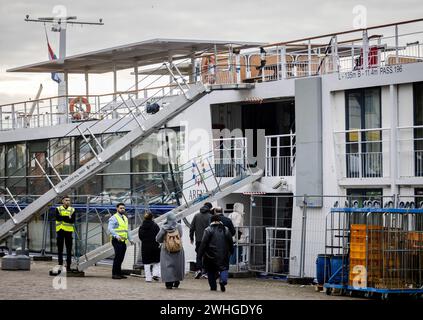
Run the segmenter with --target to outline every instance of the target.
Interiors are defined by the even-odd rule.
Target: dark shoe
[[[217,288],[210,288],[211,291],[217,291]]]
[[[157,276],[153,276],[152,279],[156,281],[159,281],[161,279]]]
[[[118,275],[114,275],[113,274],[112,279],[120,279],[118,280],[122,279],[122,277]]]
[[[120,275],[120,276],[122,279],[126,279],[129,278],[124,275]]]
[[[200,279],[201,275],[202,277],[202,272],[201,271],[197,271],[195,275],[195,279]]]
[[[175,281],[173,285],[174,288],[178,288],[180,284],[180,281]]]
[[[166,286],[166,289],[172,289],[172,286]]]
[[[220,288],[222,292],[225,292],[226,291],[225,284],[221,283],[220,284]]]

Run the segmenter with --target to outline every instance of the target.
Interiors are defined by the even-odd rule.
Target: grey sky
[[[413,0],[322,1],[312,0],[283,1],[269,0],[215,0],[211,1],[193,0],[105,0],[99,1],[77,0],[70,1],[40,0],[15,1],[0,0],[0,104],[27,99],[34,96],[40,82],[44,85],[43,96],[57,94],[56,84],[50,79],[50,74],[6,73],[7,68],[48,60],[44,31],[42,24],[24,22],[25,15],[29,13],[31,17],[52,16],[52,8],[57,5],[65,5],[68,15],[75,15],[84,20],[93,21],[103,17],[104,26],[68,26],[67,55],[70,55],[153,38],[204,39],[275,42],[351,29],[353,18],[352,7],[361,4],[367,7],[367,25],[374,25],[423,17],[423,0]],[[111,75],[99,77],[93,93],[111,92]],[[70,88],[78,91],[84,87],[83,77],[73,76]],[[122,79],[119,84],[119,89],[124,89],[130,85],[129,71],[121,72]],[[58,33],[49,32],[50,42],[58,56]]]

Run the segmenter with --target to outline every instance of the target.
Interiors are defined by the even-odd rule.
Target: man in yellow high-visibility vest
[[[132,238],[129,232],[129,226],[128,219],[125,214],[125,207],[124,203],[118,203],[116,206],[117,211],[109,220],[108,224],[108,228],[110,235],[111,241],[115,252],[112,270],[112,279],[126,279],[127,277],[122,274],[121,266],[123,262],[125,256],[126,250],[126,246],[127,242],[133,243]]]
[[[72,235],[74,231],[75,216],[75,209],[70,206],[70,199],[67,195],[62,197],[62,205],[56,208],[55,216],[56,218],[56,232],[57,236],[58,258],[58,264],[63,266],[63,249],[65,243],[67,256],[66,263],[67,263],[66,268],[68,272],[71,266],[72,258]]]

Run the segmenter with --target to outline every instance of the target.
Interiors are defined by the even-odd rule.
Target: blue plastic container
[[[322,284],[326,283],[330,276],[330,265],[331,255],[325,254],[320,254],[317,256],[316,263],[316,275],[317,283],[320,285],[324,285]]]
[[[333,255],[330,260],[330,277],[328,281],[329,283],[334,284],[348,284],[348,272],[349,274],[348,256],[346,255]]]

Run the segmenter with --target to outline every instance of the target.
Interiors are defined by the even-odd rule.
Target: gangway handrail
[[[178,207],[165,214],[162,215],[154,220],[157,224],[162,225],[169,214],[174,213],[178,221],[199,210],[206,202],[212,202],[217,200],[261,178],[263,174],[263,170],[260,169],[255,172],[250,174],[238,176],[228,181],[220,186],[220,190],[216,189],[211,190],[200,197]],[[76,262],[73,266],[82,271],[93,265],[97,262],[110,256],[113,254],[113,248],[110,243],[108,243],[84,255],[86,258]],[[134,241],[138,241],[138,227],[130,231],[130,233]]]

